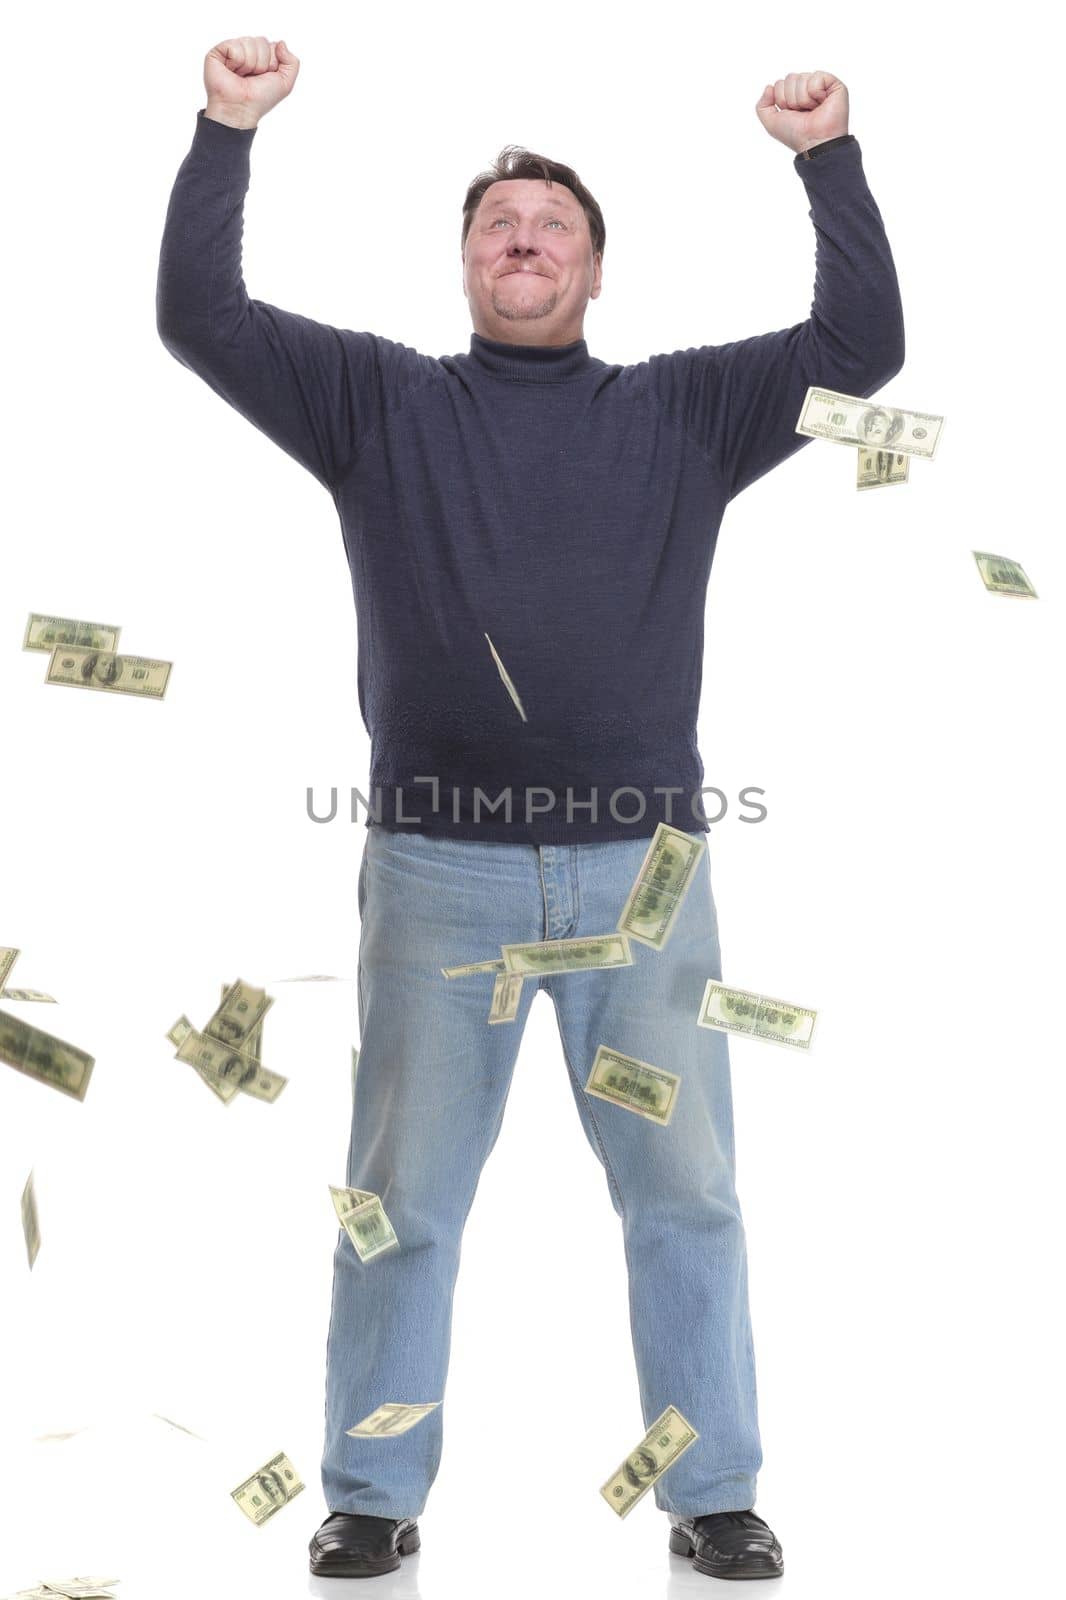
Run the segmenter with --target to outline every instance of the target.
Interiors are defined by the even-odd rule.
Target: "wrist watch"
[[[799,158],[809,160],[815,158],[820,152],[846,142],[854,142],[855,136],[849,133],[819,143],[812,147],[799,153]]]

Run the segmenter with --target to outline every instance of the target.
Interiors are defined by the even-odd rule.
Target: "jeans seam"
[[[608,1153],[600,1132],[591,1098],[579,1080],[570,1059],[554,992],[546,981],[546,983],[556,1014],[564,1060],[569,1074],[573,1083],[580,1093],[588,1112],[589,1120],[611,1189],[617,1197],[622,1220],[625,1218],[625,1205],[622,1191],[610,1161]]]

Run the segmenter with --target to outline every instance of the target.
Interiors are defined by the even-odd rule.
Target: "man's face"
[[[580,338],[587,301],[600,293],[602,267],[599,256],[593,259],[587,216],[571,190],[558,182],[550,185],[543,179],[517,179],[494,182],[487,190],[472,221],[463,253],[463,286],[469,302],[475,332],[486,338],[518,344],[567,344]]]

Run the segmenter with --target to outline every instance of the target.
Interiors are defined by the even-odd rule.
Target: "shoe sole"
[[[669,1538],[669,1548],[672,1553],[691,1558],[693,1569],[703,1574],[718,1578],[736,1580],[777,1578],[783,1576],[783,1562],[776,1562],[770,1557],[761,1557],[751,1561],[746,1570],[731,1569],[727,1566],[718,1566],[699,1556],[687,1536],[677,1531],[671,1531]]]
[[[400,1540],[396,1556],[376,1562],[357,1562],[341,1557],[311,1558],[310,1569],[312,1575],[347,1577],[366,1577],[386,1574],[401,1568],[401,1557],[417,1552],[420,1547],[420,1536],[417,1528]]]

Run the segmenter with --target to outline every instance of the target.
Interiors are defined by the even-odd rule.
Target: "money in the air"
[[[618,929],[628,937],[661,951],[675,923],[678,912],[706,850],[705,840],[701,835],[689,834],[660,821],[650,842],[617,924]]]
[[[1031,597],[1038,597],[1035,589],[1019,564],[1011,559],[991,554],[974,551],[974,555],[980,575],[987,589],[992,592]]]
[[[944,425],[944,416],[906,410],[860,397],[851,396],[812,386],[806,392],[795,431],[806,436],[855,447],[871,448],[915,455],[933,460]]]
[[[440,1406],[440,1401],[422,1404],[384,1403],[373,1412],[346,1432],[353,1437],[389,1437],[404,1433],[421,1421],[433,1410]]]
[[[232,1498],[249,1519],[258,1526],[262,1525],[305,1488],[288,1456],[279,1453],[231,1493]]]
[[[619,1516],[624,1518],[641,1497],[647,1492],[696,1440],[700,1436],[675,1407],[669,1405],[648,1430],[643,1439],[601,1488],[600,1493]]]
[[[607,935],[570,939],[555,939],[501,945],[501,951],[506,971],[523,975],[555,974],[632,965],[633,959],[627,935],[612,933]]]
[[[586,1092],[634,1112],[662,1126],[669,1124],[677,1098],[680,1076],[601,1044],[598,1048],[585,1087]]]
[[[726,986],[717,980],[709,979],[706,984],[697,1021],[698,1025],[757,1038],[787,1046],[806,1049],[810,1047],[817,1013],[814,1009],[790,1004],[755,993]]]
[[[160,700],[164,698],[173,663],[130,655],[65,646],[56,646],[51,655],[45,682]]]
[[[0,1059],[25,1074],[83,1101],[95,1062],[85,1051],[0,1010]]]

